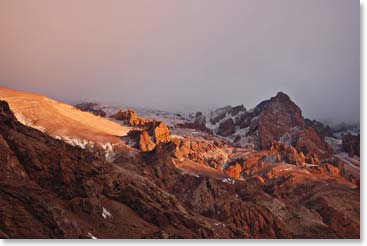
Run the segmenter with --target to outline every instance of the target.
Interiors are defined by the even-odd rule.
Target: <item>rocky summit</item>
[[[270,148],[274,140],[285,144],[294,146],[298,151],[300,151],[309,158],[313,155],[323,158],[330,157],[332,153],[331,149],[324,140],[324,136],[331,136],[328,132],[328,128],[324,129],[322,123],[311,122],[303,117],[301,109],[291,100],[289,96],[282,92],[278,92],[276,96],[262,102],[252,109],[248,111],[242,105],[234,107],[229,106],[221,108],[210,113],[210,118],[206,125],[218,135],[224,137],[242,147],[249,147],[258,150],[265,150]]]
[[[0,238],[91,238],[187,239],[326,238],[360,238],[360,185],[359,136],[351,133],[341,134],[317,121],[304,119],[301,109],[284,93],[280,93],[249,110],[242,105],[221,107],[208,113],[200,112],[184,115],[150,111],[145,115],[132,109],[126,111],[113,109],[93,103],[81,104],[77,108],[59,106],[57,111],[53,110],[58,103],[38,99],[35,108],[23,107],[21,100],[16,100],[18,93],[7,91],[6,98],[0,93],[0,146]],[[88,137],[91,132],[111,133],[110,138]],[[36,116],[28,112],[35,112],[39,120],[33,124],[24,124]],[[22,99],[26,102],[34,99],[32,95],[22,94]],[[76,128],[78,121],[86,130],[81,135]],[[43,112],[52,112],[53,117],[43,118],[46,114],[37,113],[37,109]],[[106,114],[102,118],[95,115],[101,109]],[[69,141],[75,132],[79,141]],[[93,128],[88,125],[86,119],[93,119]],[[108,131],[109,127],[115,127],[116,131]],[[53,134],[57,126],[58,135]]]

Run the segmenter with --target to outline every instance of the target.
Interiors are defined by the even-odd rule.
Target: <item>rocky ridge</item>
[[[79,149],[17,122],[5,101],[0,103],[1,150],[0,154],[1,182],[0,236],[14,238],[176,238],[359,238],[359,174],[350,169],[350,157],[340,156],[336,158],[312,152],[310,146],[322,146],[323,142],[316,130],[308,130],[313,127],[302,123],[299,112],[296,107],[286,120],[272,113],[284,104],[291,104],[283,94],[258,105],[257,109],[247,111],[243,106],[227,108],[224,118],[213,116],[218,127],[230,114],[235,125],[235,133],[250,120],[250,125],[243,129],[254,134],[245,136],[265,145],[251,150],[233,142],[233,134],[228,137],[222,137],[208,131],[187,127],[167,127],[163,122],[151,120],[137,125],[123,138],[132,148],[117,148],[115,158],[108,162],[92,149]],[[277,128],[264,130],[263,127],[272,127],[263,120],[272,120],[292,129],[281,135]],[[202,125],[205,115],[198,113],[193,126]],[[130,118],[120,124],[135,124],[131,119],[139,118],[136,114],[129,112]],[[17,230],[19,224],[25,225],[22,230]]]

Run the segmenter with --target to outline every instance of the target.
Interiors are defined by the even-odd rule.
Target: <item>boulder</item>
[[[235,132],[235,126],[234,122],[232,118],[228,118],[228,119],[220,123],[219,127],[217,131],[217,134],[224,137],[227,137],[231,135]]]

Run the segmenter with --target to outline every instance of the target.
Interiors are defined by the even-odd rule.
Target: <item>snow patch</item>
[[[225,227],[227,226],[223,223],[217,222],[219,223],[214,223],[215,226],[220,226]]]
[[[110,212],[106,209],[103,207],[102,210],[102,217],[105,219],[113,217],[112,216]]]
[[[64,139],[62,140],[69,144],[73,146],[77,146],[83,149],[85,149],[88,144],[95,144],[92,142],[87,140],[83,140],[78,138],[71,138],[67,136],[64,136],[60,138]]]
[[[231,185],[235,184],[235,180],[230,178],[226,178],[221,181],[224,183],[233,184]]]
[[[92,239],[98,239],[98,238],[94,236],[89,232],[88,231],[88,236]]]
[[[101,146],[105,152],[105,159],[110,162],[112,162],[114,159],[116,155],[115,151],[114,150],[114,145],[110,143],[104,143],[106,144],[102,144]]]
[[[342,140],[340,139],[329,137],[325,137],[325,141],[331,146],[334,152],[334,153],[338,153],[342,151]]]
[[[73,138],[66,136],[54,136],[55,139],[61,140],[73,146],[75,146],[85,149],[88,147],[92,148],[96,147],[96,144],[92,141],[85,140],[77,138]],[[110,162],[112,162],[114,159],[116,155],[115,151],[114,150],[114,145],[108,142],[106,143],[101,144],[97,145],[99,146],[104,150],[105,154],[105,159]]]

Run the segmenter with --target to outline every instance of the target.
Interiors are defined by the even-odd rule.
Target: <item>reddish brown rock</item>
[[[154,125],[153,130],[152,128],[154,139],[156,144],[165,143],[170,141],[170,132],[167,126],[162,122],[157,122]]]
[[[119,110],[115,115],[115,119],[123,121],[127,124],[131,126],[141,126],[145,125],[148,121],[146,119],[137,117],[136,111],[129,109],[126,111]]]
[[[299,152],[296,148],[290,145],[288,145],[282,144],[276,141],[273,141],[271,146],[270,149],[269,154],[277,156],[276,157],[276,161],[279,162],[283,161],[290,164],[294,164],[298,166],[304,166],[306,162],[306,158],[303,152]]]
[[[270,148],[274,140],[283,142],[293,146],[297,149],[298,152],[303,152],[305,156],[312,154],[316,155],[319,158],[327,158],[331,156],[332,150],[324,140],[317,133],[314,128],[307,126],[305,122],[300,109],[286,94],[279,92],[276,96],[259,104],[247,117],[251,117],[251,121],[249,125],[249,131],[248,136],[252,136],[254,138],[255,148],[262,150]]]
[[[228,177],[236,178],[236,179],[240,178],[240,176],[242,169],[240,164],[239,163],[235,163],[235,164],[228,166],[225,171],[226,175],[230,176]]]
[[[283,160],[287,163],[303,166],[305,165],[305,157],[303,153],[298,153],[298,151],[292,146],[285,146],[285,151],[283,152],[281,152],[281,156],[283,156]]]
[[[308,154],[312,154],[317,158],[327,158],[331,156],[333,152],[331,147],[322,139],[320,138],[314,129],[310,127],[306,127],[301,130],[297,134],[294,146],[298,149],[297,150],[302,152],[307,155]]]
[[[340,170],[336,167],[333,165],[326,163],[310,167],[310,170],[314,173],[336,177],[340,177]]]
[[[354,155],[360,156],[360,135],[356,136],[350,134],[346,134],[342,139],[342,146],[344,151],[348,153],[350,157],[354,157]]]
[[[157,121],[148,121],[141,125],[140,129],[135,130],[131,130],[125,138],[127,144],[137,148],[144,152],[151,151],[155,148],[155,146],[160,144],[170,142],[170,132],[167,126],[163,122]]]
[[[258,128],[260,143],[260,147],[263,149],[267,149],[270,147],[273,140],[277,140],[286,133],[286,132],[295,127],[304,127],[304,122],[300,108],[294,103],[290,99],[285,93],[279,92],[276,96],[272,98],[268,101],[264,102],[258,106],[261,111],[258,117],[259,124]]]
[[[151,138],[147,132],[148,131],[142,131],[139,136],[139,149],[144,152],[151,151],[155,148],[156,144],[151,140]]]

